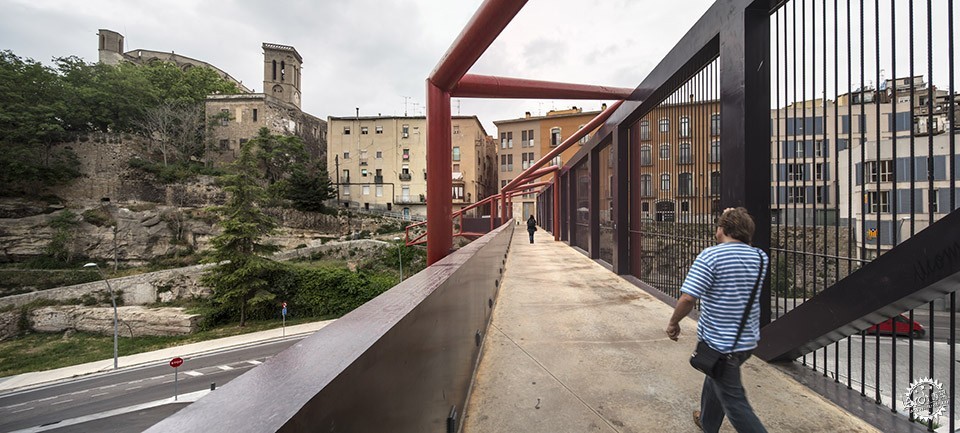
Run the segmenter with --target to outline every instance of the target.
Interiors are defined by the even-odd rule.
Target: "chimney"
[[[525,111],[525,118],[530,118],[531,116],[531,112],[527,111],[526,113]]]

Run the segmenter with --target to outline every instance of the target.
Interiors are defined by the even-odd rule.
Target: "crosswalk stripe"
[[[196,377],[197,376],[202,376],[203,374],[203,373],[196,371],[186,371],[185,374]]]
[[[220,369],[226,371],[233,370],[234,368],[227,365],[222,365],[217,367]]]
[[[248,360],[247,363],[254,365],[258,365],[262,364],[262,362],[255,360]]]

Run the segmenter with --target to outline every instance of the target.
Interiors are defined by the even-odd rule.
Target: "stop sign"
[[[176,368],[183,364],[183,359],[179,357],[177,357],[172,359],[169,363],[170,366]]]

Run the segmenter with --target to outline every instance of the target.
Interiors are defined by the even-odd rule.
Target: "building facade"
[[[419,219],[425,217],[427,196],[426,185],[426,118],[421,116],[384,116],[362,117],[328,117],[329,132],[327,139],[330,151],[327,161],[328,170],[338,190],[338,200],[343,206],[399,213],[404,219]],[[476,116],[453,116],[452,131],[451,167],[453,174],[453,206],[454,212],[497,192],[497,174],[495,170],[496,148],[494,140],[488,136]],[[477,210],[486,214],[487,209]]]

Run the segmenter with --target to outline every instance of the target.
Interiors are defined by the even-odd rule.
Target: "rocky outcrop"
[[[20,325],[21,311],[17,310],[0,312],[0,341],[15,337],[20,334]]]
[[[124,306],[117,309],[119,328],[119,335],[124,337],[184,335],[196,331],[201,315],[185,313],[182,308],[160,308],[152,309],[136,306]],[[37,308],[28,314],[28,321],[32,330],[39,332],[47,332],[54,333],[72,330],[109,335],[113,335],[113,308],[109,307],[53,306]]]

